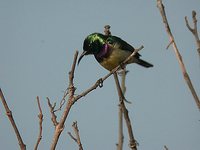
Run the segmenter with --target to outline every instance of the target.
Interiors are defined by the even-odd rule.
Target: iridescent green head
[[[83,56],[87,55],[94,54],[94,55],[100,52],[100,51],[103,47],[103,44],[104,46],[106,40],[106,36],[100,33],[93,33],[89,35],[85,38],[83,45],[83,52],[80,56],[78,61],[78,65],[79,63],[83,57]]]

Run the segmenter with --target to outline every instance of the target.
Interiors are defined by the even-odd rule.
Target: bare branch
[[[118,107],[119,107],[118,110],[118,116],[119,120],[118,118],[119,125],[118,130],[118,143],[116,144],[117,148],[117,150],[122,150],[123,148],[124,137],[123,132],[123,112],[121,104],[119,104]]]
[[[4,107],[9,120],[10,120],[10,122],[14,130],[19,143],[20,149],[22,150],[26,150],[26,145],[24,144],[18,129],[13,117],[12,114],[11,110],[9,108],[5,99],[2,91],[0,87],[0,97],[2,101]]]
[[[119,76],[121,76],[121,85],[122,93],[125,94],[126,90],[126,84],[125,86],[126,76],[129,71],[125,69],[127,68],[126,67],[124,68],[123,68],[121,72],[118,72]]]
[[[129,137],[129,147],[133,150],[137,150],[137,143],[135,139],[133,134],[131,122],[129,116],[128,111],[124,103],[124,96],[121,89],[119,82],[119,80],[117,74],[118,73],[113,73],[115,81],[117,88],[119,98],[120,106],[122,109],[126,123],[128,131]]]
[[[185,18],[186,25],[190,31],[194,34],[194,29],[190,27],[187,17],[186,15]]]
[[[165,144],[164,146],[165,150],[169,150],[167,146]]]
[[[172,45],[174,41],[172,39],[168,45],[167,45],[166,49],[167,49]]]
[[[60,105],[58,109],[54,110],[54,112],[59,111],[61,110],[66,101],[65,97],[66,98],[68,94],[68,89],[64,91],[64,94],[60,102]]]
[[[118,114],[119,122],[119,128],[118,132],[119,136],[118,137],[117,150],[122,150],[123,148],[123,143],[124,139],[123,132],[123,109],[121,104],[117,105],[119,106]],[[128,72],[127,70],[126,72],[126,68],[127,67],[123,68],[121,72],[119,74],[121,77],[121,87],[123,95],[125,95],[126,89],[125,83],[126,75]]]
[[[83,150],[83,149],[80,138],[79,131],[77,123],[77,122],[78,121],[74,122],[72,126],[73,128],[77,139],[77,143],[79,147],[79,150]]]
[[[51,147],[51,150],[55,150],[57,143],[61,133],[62,132],[64,128],[64,124],[66,120],[70,110],[75,101],[74,100],[74,95],[75,89],[73,81],[74,77],[74,73],[77,59],[78,53],[78,52],[77,50],[74,56],[74,59],[71,70],[69,73],[69,81],[68,92],[69,96],[68,101],[61,118],[59,122],[56,126],[53,139]]]
[[[76,138],[69,132],[68,133],[73,140],[78,144],[79,148],[79,150],[83,150],[83,149],[80,138],[79,131],[77,123],[77,121],[73,122],[72,128],[73,127]]]
[[[165,26],[166,31],[169,37],[170,41],[173,41],[172,44],[176,57],[178,61],[184,78],[192,94],[198,108],[200,111],[200,101],[198,97],[191,81],[185,67],[184,63],[182,59],[182,57],[178,49],[173,36],[169,26],[168,22],[164,8],[164,5],[162,4],[162,0],[157,0],[157,6],[159,10],[163,20],[163,22]]]
[[[77,139],[70,133],[72,132],[68,132],[69,136],[77,143]]]
[[[38,119],[39,117],[39,133],[38,137],[34,150],[37,150],[38,148],[38,146],[42,138],[42,130],[43,116],[42,109],[41,109],[39,97],[37,96],[36,100],[37,98],[37,102],[39,110]]]
[[[189,30],[190,32],[191,30],[191,32],[194,36],[196,41],[197,49],[199,56],[200,59],[200,41],[197,28],[197,24],[196,13],[193,9],[192,14],[193,24],[193,28],[190,26],[188,20],[186,16],[185,15],[185,19],[186,25]]]
[[[48,105],[50,109],[51,115],[51,119],[52,121],[54,126],[56,127],[58,124],[57,120],[57,116],[55,114],[55,110],[54,109],[56,105],[56,103],[54,103],[53,107],[52,105],[49,98],[47,96]]]

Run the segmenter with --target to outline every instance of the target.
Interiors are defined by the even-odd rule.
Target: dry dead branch
[[[12,112],[9,108],[6,101],[2,91],[0,87],[0,97],[2,101],[4,107],[9,120],[10,120],[10,122],[14,130],[19,143],[20,149],[22,150],[26,150],[26,146],[23,141],[18,129],[13,117]]]
[[[130,119],[127,108],[126,107],[124,103],[124,96],[122,91],[121,88],[118,77],[116,72],[114,73],[113,73],[115,81],[117,88],[119,99],[120,106],[122,109],[122,113],[123,111],[125,121],[127,126],[129,137],[129,147],[133,150],[137,150],[137,143],[135,139],[133,134],[132,127]]]
[[[197,28],[197,24],[196,13],[193,9],[192,14],[193,24],[193,28],[190,26],[188,20],[186,16],[185,15],[185,19],[186,25],[189,30],[190,32],[191,30],[191,32],[194,36],[196,41],[197,49],[198,55],[199,53],[199,59],[200,57],[200,42]]]
[[[165,150],[169,150],[167,146],[165,144],[164,146]]]
[[[77,121],[73,122],[72,126],[75,134],[75,138],[69,131],[68,133],[71,138],[78,144],[79,150],[83,150],[82,144],[80,138],[79,129],[78,128]]]
[[[40,142],[42,138],[42,127],[43,119],[43,115],[40,103],[39,97],[37,96],[36,100],[37,98],[37,102],[39,110],[38,118],[39,120],[39,133],[36,144],[35,145],[34,150],[37,150]]]
[[[58,125],[57,118],[57,116],[55,114],[55,109],[54,111],[56,104],[55,102],[53,106],[52,105],[49,98],[47,96],[48,105],[50,109],[51,117],[52,122],[55,127]]]
[[[118,133],[118,143],[116,144],[117,146],[117,150],[122,150],[123,148],[124,137],[123,132],[123,113],[122,106],[119,102],[118,108],[119,106],[118,111],[118,118],[119,122]],[[126,71],[126,66],[125,68],[123,68],[121,72],[119,72],[120,77],[121,75],[121,87],[123,95],[125,95],[126,89],[125,83],[126,75],[128,71]]]
[[[169,37],[170,43],[170,45],[172,45],[177,59],[179,63],[183,76],[192,94],[196,104],[199,110],[200,110],[200,101],[195,90],[188,74],[185,67],[184,63],[182,59],[182,57],[175,42],[175,40],[169,26],[165,11],[164,6],[162,3],[162,0],[157,0],[157,6],[159,10],[163,20],[163,22],[165,26],[166,31]]]

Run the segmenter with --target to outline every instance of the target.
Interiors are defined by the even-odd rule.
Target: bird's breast
[[[99,63],[105,68],[110,71],[122,63],[131,53],[130,51],[120,50],[122,49],[111,48],[110,53],[107,57],[103,58],[100,60],[99,60],[96,58]]]

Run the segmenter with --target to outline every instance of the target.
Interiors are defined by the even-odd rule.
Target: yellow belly
[[[118,49],[113,49],[109,57],[102,59],[104,60],[99,63],[105,68],[110,71],[122,63],[131,53],[131,52],[126,51]]]

